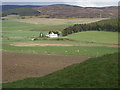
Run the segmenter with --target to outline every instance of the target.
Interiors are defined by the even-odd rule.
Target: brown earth
[[[40,54],[24,53],[7,52],[3,52],[2,55],[2,71],[3,69],[2,73],[3,83],[9,82],[17,80],[19,80],[31,77],[40,77],[56,71],[64,68],[65,67],[70,65],[73,64],[79,63],[84,61],[90,57],[80,56],[72,56],[60,55]]]
[[[33,43],[29,44],[31,43],[14,43],[9,45],[16,46],[95,46],[93,47],[98,46],[96,47],[101,46],[103,45],[98,45],[94,44],[88,45],[84,44],[82,45],[81,43],[81,45],[67,44],[44,44],[40,43],[42,44]],[[116,48],[120,48],[120,46],[116,45],[106,45],[106,47]]]
[[[15,44],[11,44],[9,45],[16,46],[77,46],[79,45],[66,44],[34,44],[22,43],[17,43]]]

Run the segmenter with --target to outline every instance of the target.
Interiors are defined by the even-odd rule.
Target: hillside
[[[13,15],[11,14],[17,15],[26,16],[30,16],[34,15],[35,16],[40,14],[40,12],[31,8],[15,8],[17,9],[12,9],[3,11],[2,16]]]
[[[118,44],[118,33],[117,32],[113,32],[99,31],[88,31],[84,32],[80,32],[72,34],[69,35],[64,38],[67,38],[78,41],[82,42],[91,43],[93,44],[94,42],[94,44],[97,43],[101,44],[99,43],[104,44]]]
[[[65,69],[53,73],[42,77],[34,78],[30,78],[22,80],[20,80],[8,83],[3,84],[3,88],[118,88],[118,57],[118,53],[113,54],[107,55],[101,57],[91,58],[84,62],[79,64],[75,64],[66,68],[63,68]]]
[[[49,15],[49,17],[58,18],[72,17],[87,18],[100,18],[117,17],[118,14],[117,9],[118,11],[118,7],[114,6],[108,7],[100,7],[102,8],[94,7],[83,7],[68,5],[60,4],[56,4],[58,5],[52,5],[40,7],[33,8],[36,10],[42,11],[41,12],[41,14],[45,15]]]
[[[19,12],[19,9],[17,8],[26,8],[24,9],[29,8],[30,10],[30,7],[33,12],[32,8],[33,9],[36,10],[40,12],[41,12],[41,17],[54,18],[104,18],[117,17],[118,15],[118,8],[117,6],[105,7],[82,7],[70,5],[62,4],[57,4],[53,5],[48,5],[44,6],[46,5],[40,6],[24,5],[4,5],[2,6],[3,14],[7,12],[9,12],[6,14],[12,14],[10,13],[12,9],[13,13]],[[29,9],[26,13],[29,11],[30,11]],[[27,16],[29,14],[28,12]],[[24,15],[23,13],[22,15]]]
[[[62,33],[63,35],[64,36],[75,33],[85,31],[109,31],[116,32],[120,32],[119,29],[120,26],[118,24],[118,18],[113,18],[111,19],[103,20],[96,22],[88,24],[76,24],[73,26],[68,27],[64,29]]]
[[[8,10],[11,9],[24,8],[30,8],[37,7],[41,7],[36,5],[35,6],[33,5],[3,5],[1,6],[0,7],[1,9],[2,7],[2,11]]]

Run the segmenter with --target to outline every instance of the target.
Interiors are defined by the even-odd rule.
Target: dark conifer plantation
[[[73,26],[69,26],[71,27],[66,28],[62,31],[62,35],[64,36],[68,36],[67,35],[79,32],[86,31],[109,31],[116,32],[120,32],[118,22],[118,18],[111,18],[113,19],[104,20],[93,23],[87,24],[76,24]]]

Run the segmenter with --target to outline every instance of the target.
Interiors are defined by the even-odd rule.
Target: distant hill
[[[118,8],[117,6],[105,7],[98,7],[100,8],[96,7],[82,7],[69,5],[60,4],[56,5],[52,5],[40,7],[36,7],[33,9],[41,11],[41,14],[45,15],[49,15],[50,17],[57,18],[64,17],[62,18],[67,17],[72,17],[87,18],[104,18],[113,17],[117,17],[118,15]]]
[[[105,7],[83,7],[70,5],[62,4],[57,4],[53,5],[42,6],[30,5],[5,5],[1,6],[4,8],[2,8],[3,12],[3,15],[6,15],[6,13],[9,14],[16,13],[20,15],[31,15],[29,12],[33,12],[33,11],[38,13],[39,12],[41,13],[40,17],[55,18],[106,18],[117,17],[118,15],[118,8],[117,6]],[[23,14],[20,13],[18,13],[20,9],[20,12],[21,12],[21,10],[20,8],[25,8],[25,10],[23,10],[27,12],[23,12],[21,13]],[[36,13],[32,14],[33,15],[37,15],[35,14]],[[27,9],[28,7],[29,9],[29,10]],[[24,14],[22,13],[24,13],[26,14]]]
[[[40,12],[31,8],[18,8],[14,9],[6,10],[2,12],[2,16],[12,15],[16,15],[27,16],[35,16],[40,14]]]
[[[2,5],[1,7],[0,5],[0,9],[2,6],[2,11],[9,10],[10,9],[23,8],[31,8],[36,7],[40,7],[42,6],[32,5]]]

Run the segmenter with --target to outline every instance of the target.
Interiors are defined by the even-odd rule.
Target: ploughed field
[[[3,60],[3,74],[2,72],[3,78],[3,83],[7,82],[11,82],[12,81],[24,79],[30,77],[38,77],[43,76],[56,71],[62,69],[67,66],[78,63],[82,62],[89,58],[90,57],[84,56],[72,56],[58,55],[42,54],[38,54],[24,53],[8,52],[3,52],[3,56],[2,54]]]

